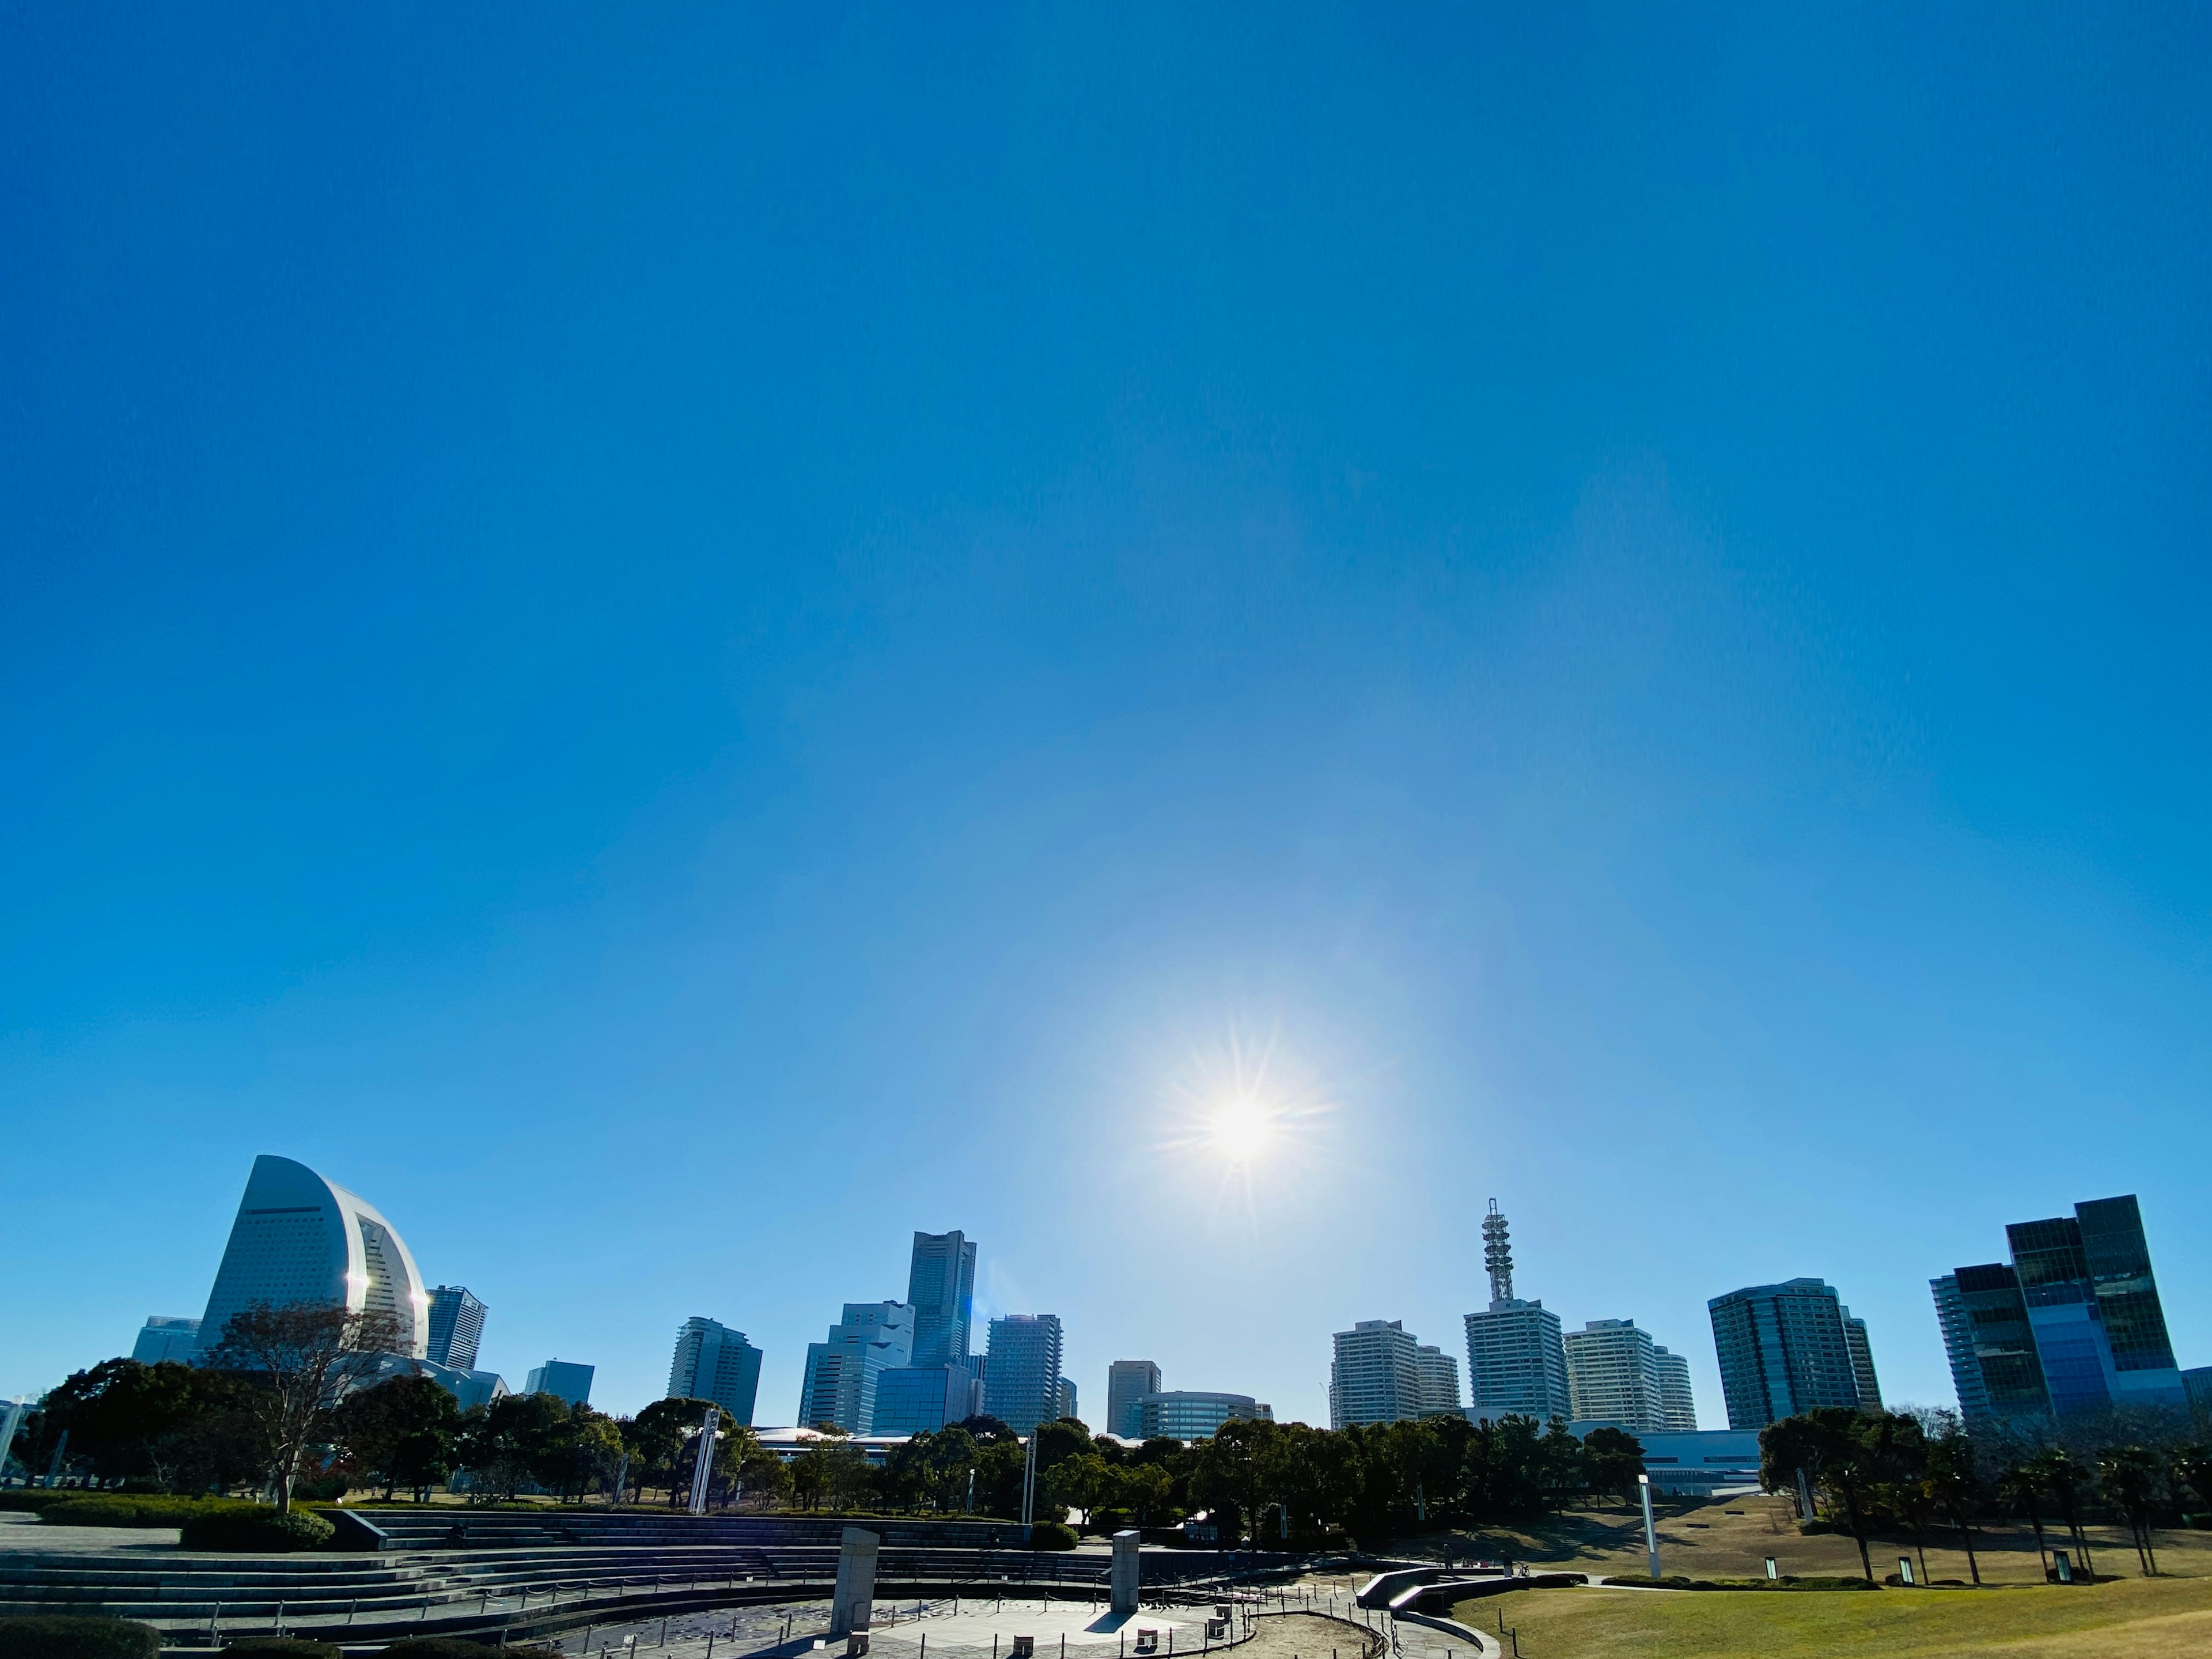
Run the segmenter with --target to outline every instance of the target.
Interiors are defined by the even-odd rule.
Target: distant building
[[[1758,1488],[1760,1480],[1760,1451],[1757,1432],[1731,1430],[1679,1432],[1663,1431],[1639,1435],[1644,1464],[1655,1492],[1709,1499],[1724,1491],[1747,1492]]]
[[[1242,1419],[1273,1421],[1272,1406],[1256,1401],[1253,1397],[1231,1393],[1180,1391],[1148,1393],[1138,1401],[1138,1430],[1134,1438],[1165,1437],[1194,1442],[1212,1437],[1225,1422]]]
[[[1141,1433],[1139,1401],[1144,1395],[1159,1393],[1163,1376],[1158,1364],[1149,1360],[1117,1360],[1109,1366],[1106,1431],[1127,1438],[1137,1438]]]
[[[469,1371],[477,1365],[487,1307],[464,1287],[441,1285],[428,1291],[428,1330],[426,1358],[433,1363]]]
[[[1799,1278],[1778,1284],[1746,1287],[1708,1302],[1730,1429],[1750,1431],[1818,1407],[1858,1407],[1860,1396],[1853,1355],[1837,1291],[1818,1279]]]
[[[544,1393],[554,1395],[572,1407],[587,1403],[595,1369],[592,1365],[551,1359],[528,1372],[524,1394],[530,1395]]]
[[[1486,1311],[1465,1315],[1464,1323],[1468,1357],[1469,1417],[1494,1420],[1510,1414],[1526,1415],[1542,1422],[1573,1416],[1561,1322],[1538,1300],[1521,1300],[1515,1296],[1508,1223],[1492,1200],[1483,1225],[1486,1267],[1492,1294]]]
[[[394,1353],[420,1360],[427,1357],[428,1298],[410,1252],[382,1214],[362,1200],[295,1160],[266,1154],[256,1157],[200,1326],[198,1358],[204,1362],[221,1344],[228,1321],[254,1305],[314,1304],[386,1315],[395,1322]]]
[[[1415,1358],[1420,1388],[1422,1415],[1462,1416],[1458,1365],[1455,1358],[1443,1353],[1438,1346],[1425,1345],[1417,1346]]]
[[[915,1310],[907,1304],[888,1301],[844,1304],[841,1322],[830,1328],[826,1340],[809,1345],[799,1412],[801,1427],[835,1424],[855,1434],[872,1434],[878,1383],[884,1372],[911,1364]]]
[[[1073,1380],[1062,1376],[1059,1380],[1056,1401],[1057,1415],[1060,1419],[1079,1420],[1077,1386]]]
[[[1663,1417],[1656,1350],[1650,1334],[1628,1320],[1607,1319],[1589,1322],[1582,1330],[1564,1334],[1572,1419],[1612,1421],[1639,1435],[1661,1429]]]
[[[1661,1427],[1668,1433],[1693,1433],[1698,1431],[1687,1358],[1668,1351],[1663,1346],[1656,1346],[1654,1351],[1660,1386]]]
[[[936,1431],[983,1412],[983,1384],[970,1368],[963,1364],[890,1368],[881,1371],[877,1382],[872,1432],[878,1437]]]
[[[2192,1407],[2212,1409],[2212,1365],[2184,1370],[2181,1374],[2187,1398]]]
[[[374,1367],[362,1377],[358,1386],[368,1387],[395,1377],[408,1376],[424,1378],[436,1382],[453,1396],[459,1409],[465,1412],[477,1406],[489,1406],[494,1400],[508,1397],[511,1392],[501,1376],[484,1370],[464,1370],[405,1356],[380,1355]]]
[[[762,1352],[750,1343],[744,1334],[701,1316],[688,1318],[677,1334],[666,1398],[713,1400],[740,1425],[750,1425],[754,1419]]]
[[[1059,1415],[1063,1333],[1059,1316],[1048,1315],[1011,1315],[989,1322],[986,1387],[987,1411],[1020,1434],[1028,1435],[1041,1423]]]
[[[1404,1330],[1401,1321],[1358,1320],[1351,1330],[1334,1334],[1329,1394],[1331,1428],[1414,1419],[1424,1414],[1425,1399],[1416,1338]]]
[[[962,1364],[969,1358],[976,1244],[957,1230],[939,1236],[917,1231],[913,1236],[908,1304],[914,1310],[913,1364],[920,1368]]]
[[[131,1357],[137,1363],[151,1364],[165,1361],[190,1364],[197,1352],[201,1321],[191,1317],[149,1316],[136,1338]]]
[[[2076,1204],[2074,1215],[2007,1226],[2011,1261],[1964,1267],[1930,1281],[1962,1416],[1970,1423],[2022,1424],[2116,1405],[2185,1406],[2191,1392],[2175,1361],[2154,1279],[2137,1200],[2133,1194]]]

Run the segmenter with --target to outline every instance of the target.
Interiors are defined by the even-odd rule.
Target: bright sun
[[[1273,1139],[1277,1129],[1273,1115],[1260,1101],[1249,1096],[1239,1096],[1228,1100],[1215,1108],[1208,1121],[1207,1135],[1216,1151],[1234,1163],[1248,1163],[1257,1158]]]

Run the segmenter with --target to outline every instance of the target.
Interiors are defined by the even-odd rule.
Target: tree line
[[[2143,1575],[2157,1571],[2154,1527],[2181,1519],[2190,1502],[2212,1510],[2212,1441],[2192,1437],[2184,1422],[2119,1413],[2036,1426],[2021,1434],[1990,1430],[1974,1435],[1948,1410],[1868,1413],[1848,1407],[1823,1407],[1767,1425],[1760,1436],[1762,1484],[1773,1492],[1804,1491],[1856,1542],[1865,1577],[1873,1579],[1869,1540],[1878,1533],[1911,1536],[1926,1579],[1926,1537],[1937,1529],[1959,1534],[1973,1583],[1982,1583],[1974,1539],[1976,1524],[1997,1516],[2018,1517],[2031,1525],[2048,1576],[2053,1548],[2069,1547],[2086,1577],[2095,1572],[2086,1523],[2107,1517],[2125,1524]]]

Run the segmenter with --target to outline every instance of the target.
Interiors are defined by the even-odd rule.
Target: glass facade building
[[[914,1310],[913,1364],[922,1368],[963,1364],[969,1357],[977,1245],[957,1230],[939,1236],[917,1231],[913,1236],[908,1304]]]
[[[1273,1421],[1272,1407],[1238,1394],[1200,1391],[1173,1391],[1148,1393],[1138,1401],[1138,1426],[1140,1437],[1170,1437],[1189,1442],[1211,1438],[1224,1423],[1235,1420]]]
[[[700,1316],[686,1320],[677,1335],[666,1398],[711,1400],[721,1407],[740,1426],[753,1425],[762,1355],[743,1333]]]
[[[199,1320],[192,1317],[150,1316],[138,1334],[131,1357],[138,1363],[150,1364],[166,1361],[191,1364],[198,1346]]]
[[[1109,1366],[1106,1431],[1127,1438],[1140,1437],[1142,1431],[1139,1401],[1144,1395],[1160,1393],[1163,1375],[1158,1364],[1148,1360],[1116,1360]]]
[[[909,1366],[913,1351],[914,1310],[895,1300],[875,1303],[843,1304],[842,1320],[830,1328],[824,1341],[809,1345],[799,1408],[799,1427],[834,1424],[854,1434],[872,1434],[878,1384],[884,1372]]]
[[[464,1287],[441,1285],[428,1291],[428,1331],[427,1358],[433,1363],[464,1371],[472,1370],[477,1365],[487,1307]]]
[[[1057,1315],[1010,1315],[989,1322],[986,1376],[987,1411],[1024,1436],[1031,1433],[1039,1424],[1060,1415],[1063,1328]]]
[[[1963,1267],[1930,1282],[1961,1412],[1971,1421],[2007,1421],[2068,1415],[2125,1405],[2185,1407],[2189,1396],[2175,1359],[2158,1294],[2136,1198],[2125,1195],[2076,1204],[2074,1216],[2013,1224],[2006,1231],[2012,1261]]]
[[[554,1395],[572,1407],[587,1403],[596,1368],[590,1364],[550,1359],[528,1372],[524,1392],[526,1395],[544,1393]]]
[[[1751,1431],[1818,1407],[1857,1407],[1863,1404],[1853,1341],[1846,1328],[1847,1315],[1834,1290],[1818,1279],[1801,1278],[1774,1285],[1745,1287],[1708,1302],[1730,1430]],[[1862,1322],[1858,1339],[1869,1382],[1873,1369]]]

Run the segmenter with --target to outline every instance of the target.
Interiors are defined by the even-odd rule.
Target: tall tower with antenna
[[[1512,1263],[1507,1219],[1500,1213],[1496,1198],[1490,1199],[1488,1212],[1482,1224],[1485,1262],[1490,1281],[1492,1309],[1496,1311],[1513,1301]]]
[[[1534,1417],[1540,1423],[1571,1416],[1571,1401],[1561,1321],[1536,1300],[1522,1301],[1515,1296],[1508,1223],[1493,1198],[1481,1226],[1491,1296],[1488,1310],[1465,1316],[1471,1406],[1467,1414],[1476,1420],[1496,1419],[1510,1414]]]

